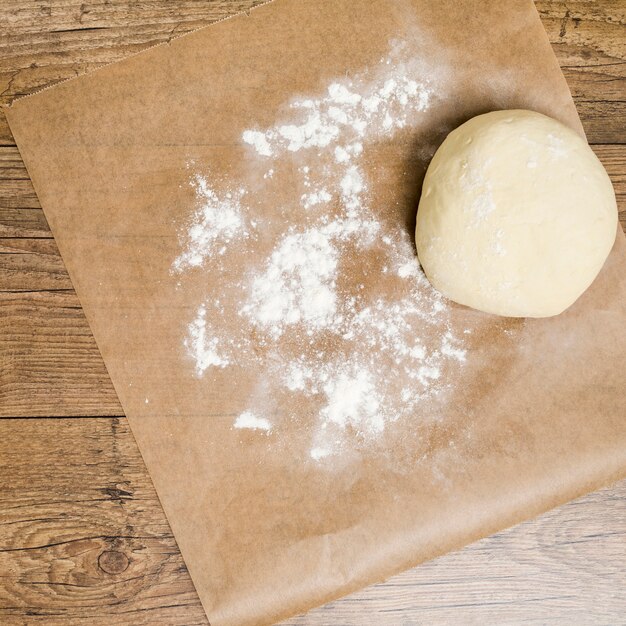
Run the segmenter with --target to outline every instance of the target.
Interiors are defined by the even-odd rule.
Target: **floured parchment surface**
[[[424,0],[276,0],[245,15],[225,21],[15,103],[6,113],[16,139],[211,624],[265,624],[304,610],[529,517],[623,475],[626,464],[626,400],[620,386],[625,358],[626,286],[624,237],[620,231],[613,253],[591,290],[561,317],[544,320],[507,320],[450,304],[429,286],[417,262],[412,234],[421,181],[430,158],[448,131],[475,114],[501,108],[530,108],[552,116],[581,131],[571,98],[531,1],[429,3]]]

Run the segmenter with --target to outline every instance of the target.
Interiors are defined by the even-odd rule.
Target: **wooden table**
[[[0,624],[156,624],[187,625],[208,623],[126,421],[4,117],[0,114],[0,581]],[[467,623],[626,623],[626,481],[527,522],[287,623],[291,625],[354,624],[397,625]],[[252,0],[151,0],[133,3],[122,0],[3,0],[0,6],[0,102],[6,104],[15,98],[100,66],[259,3]],[[626,2],[622,0],[541,1],[536,3],[571,88],[590,141],[612,177],[620,204],[622,224],[626,224]]]

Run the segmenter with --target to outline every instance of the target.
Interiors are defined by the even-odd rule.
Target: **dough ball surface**
[[[618,216],[615,195],[608,175],[588,144],[575,132],[549,117],[526,110],[508,110],[477,116],[450,133],[434,156],[426,174],[417,216],[416,241],[419,260],[432,285],[451,300],[486,312],[515,317],[545,317],[558,314],[570,306],[589,286],[602,268],[615,240]]]

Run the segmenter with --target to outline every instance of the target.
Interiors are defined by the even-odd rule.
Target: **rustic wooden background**
[[[0,114],[0,573],[0,624],[175,625],[208,624],[149,478],[3,115]],[[626,481],[559,508],[550,513],[288,622],[290,626],[491,623],[585,623],[626,624]],[[252,0],[85,0],[1,0],[0,5],[0,104],[85,72],[259,3]],[[613,179],[620,205],[622,224],[626,224],[626,0],[540,0],[536,4],[573,93],[589,139]]]

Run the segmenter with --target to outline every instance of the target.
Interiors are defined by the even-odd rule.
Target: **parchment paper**
[[[382,212],[410,231],[428,157],[449,130],[477,113],[504,108],[530,108],[552,116],[582,132],[570,95],[531,0],[482,1],[378,0],[276,0],[257,9],[14,103],[6,115],[209,619],[214,626],[269,623],[303,611],[532,516],[623,476],[626,468],[626,396],[623,383],[626,348],[626,250],[621,230],[604,269],[590,290],[566,314],[547,320],[505,320],[452,306],[452,329],[474,328],[463,373],[454,381],[443,413],[435,421],[422,414],[393,426],[375,449],[363,448],[337,464],[311,462],[307,447],[308,417],[293,416],[269,435],[233,429],[233,420],[251,400],[250,371],[227,368],[198,378],[183,345],[184,330],[201,297],[217,278],[209,266],[180,288],[171,263],[180,253],[179,226],[187,221],[196,200],[189,183],[189,162],[219,180],[244,178],[257,157],[240,141],[243,129],[273,126],[294,96],[320,93],[330,81],[355,75],[378,63],[395,40],[420,50],[431,66],[446,67],[445,85],[421,126],[367,147],[367,175]],[[293,189],[288,184],[267,194],[257,189],[257,207],[272,225],[285,218],[275,208],[295,203]],[[385,287],[383,276],[366,278]]]

